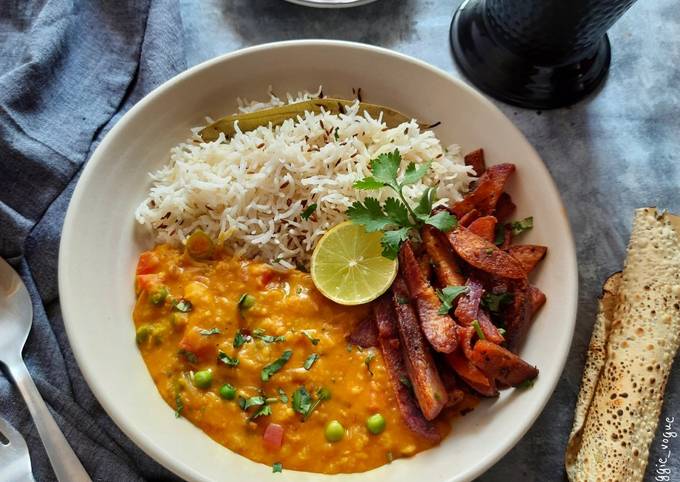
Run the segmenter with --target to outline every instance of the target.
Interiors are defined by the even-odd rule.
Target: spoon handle
[[[56,476],[59,482],[92,482],[90,478],[49,411],[43,399],[33,381],[23,361],[18,359],[16,363],[8,364],[9,371],[27,405],[47,453]]]

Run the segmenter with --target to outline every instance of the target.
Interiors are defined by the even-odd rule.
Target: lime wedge
[[[377,298],[389,288],[396,277],[398,264],[396,260],[391,260],[382,256],[381,232],[367,233],[363,226],[348,221],[335,226],[320,239],[312,256],[311,263],[311,273],[312,279],[318,290],[329,299],[343,305],[355,305],[367,303]]]

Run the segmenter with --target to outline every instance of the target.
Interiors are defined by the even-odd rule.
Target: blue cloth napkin
[[[185,68],[181,20],[177,0],[6,0],[0,10],[0,254],[20,272],[31,294],[34,305],[34,323],[24,353],[29,370],[58,423],[94,481],[174,480],[173,476],[141,452],[109,419],[89,390],[77,366],[64,331],[57,292],[57,256],[62,223],[71,194],[84,164],[100,140],[125,111],[152,89]],[[32,420],[17,390],[6,377],[0,376],[0,414],[9,420],[28,440],[35,477],[39,481],[53,481],[55,477]]]

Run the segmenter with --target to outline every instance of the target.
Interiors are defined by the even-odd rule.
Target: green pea
[[[334,443],[340,441],[344,437],[345,433],[345,429],[339,421],[333,420],[326,425],[325,432],[325,436],[328,442]]]
[[[165,301],[169,294],[168,290],[164,285],[152,292],[149,298],[150,302],[155,305],[162,305]]]
[[[377,435],[383,432],[386,426],[386,422],[384,418],[381,414],[377,413],[367,418],[366,423],[367,428],[372,434]]]
[[[236,391],[235,387],[230,384],[227,383],[222,386],[219,391],[220,396],[224,399],[228,400],[232,400],[234,399],[236,395]]]
[[[209,388],[212,382],[212,374],[211,370],[202,370],[194,373],[193,380],[194,385],[198,388],[202,388],[204,389]]]
[[[152,334],[154,330],[151,324],[143,324],[137,328],[136,333],[136,344],[140,345],[148,341]]]

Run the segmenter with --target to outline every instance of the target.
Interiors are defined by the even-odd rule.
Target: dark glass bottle
[[[636,0],[467,0],[458,8],[451,25],[451,42],[455,59],[464,74],[479,88],[497,99],[520,106],[534,108],[553,108],[572,104],[592,91],[606,76],[611,56],[609,43],[606,32]]]

